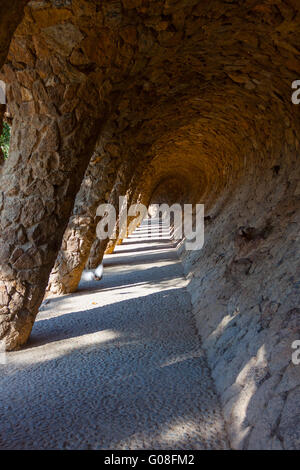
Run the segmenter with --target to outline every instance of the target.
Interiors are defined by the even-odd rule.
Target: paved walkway
[[[225,434],[219,405],[195,328],[185,279],[173,245],[169,239],[145,240],[145,222],[114,254],[106,257],[104,276],[101,282],[81,282],[79,293],[48,299],[43,305],[36,321],[28,347],[21,351],[7,354],[7,364],[0,366],[0,449],[225,449]]]

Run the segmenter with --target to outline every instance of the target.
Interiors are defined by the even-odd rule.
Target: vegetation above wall
[[[3,125],[3,131],[1,136],[0,137],[0,146],[3,153],[5,160],[8,156],[9,147],[10,139],[10,128],[9,124],[5,123]]]

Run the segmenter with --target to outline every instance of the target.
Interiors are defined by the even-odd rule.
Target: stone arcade
[[[1,155],[0,186],[0,339],[5,342],[7,351],[17,350],[27,343],[44,295],[75,292],[85,265],[94,267],[122,241],[121,237],[106,244],[96,239],[97,207],[106,202],[114,203],[125,193],[130,203],[173,202],[204,203],[206,211],[205,244],[200,252],[186,252],[182,243],[178,248],[189,284],[194,316],[221,403],[231,446],[235,448],[295,449],[300,447],[300,369],[291,363],[291,344],[300,337],[299,235],[300,201],[300,134],[299,107],[291,102],[291,84],[300,77],[300,6],[298,0],[238,0],[234,2],[190,0],[67,0],[2,0],[0,6],[0,79],[6,83],[7,102],[12,120],[12,137],[9,157],[4,163]],[[0,106],[1,127],[5,109]]]

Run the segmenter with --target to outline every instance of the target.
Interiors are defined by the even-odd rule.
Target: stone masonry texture
[[[300,132],[299,107],[291,102],[292,82],[300,78],[300,6],[298,0],[238,0],[233,2],[189,0],[56,0],[2,1],[0,6],[0,79],[6,83],[8,108],[12,122],[12,134],[9,158],[0,166],[0,338],[8,351],[20,349],[28,340],[46,290],[58,293],[74,292],[77,288],[84,266],[94,267],[105,253],[111,253],[124,242],[116,227],[117,239],[104,245],[95,240],[96,208],[101,201],[115,201],[122,192],[132,203],[171,202],[205,203],[205,244],[201,251],[186,251],[184,239],[177,247],[188,283],[192,310],[225,421],[230,446],[235,449],[300,449],[300,368],[291,362],[291,343],[300,337],[300,260],[299,239],[300,195]]]

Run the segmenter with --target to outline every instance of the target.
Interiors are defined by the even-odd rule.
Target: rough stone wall
[[[179,251],[183,258],[198,327],[218,391],[220,395],[232,447],[236,449],[298,449],[300,441],[300,416],[299,412],[300,382],[299,366],[294,365],[291,360],[293,340],[300,339],[299,307],[300,293],[299,277],[300,273],[299,243],[300,204],[299,139],[294,137],[289,144],[284,145],[276,160],[267,154],[264,171],[260,167],[248,168],[238,187],[233,190],[229,188],[209,211],[211,219],[205,230],[205,243],[202,251],[186,252],[183,243]]]

